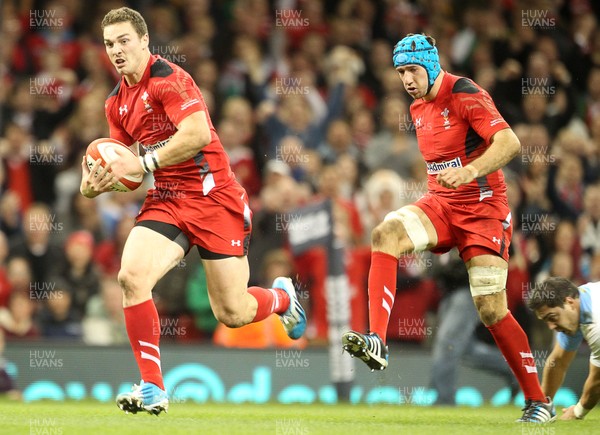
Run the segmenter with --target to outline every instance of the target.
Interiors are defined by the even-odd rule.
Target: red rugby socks
[[[369,307],[369,325],[370,332],[375,332],[380,336],[384,343],[386,342],[388,324],[396,292],[396,283],[398,264],[399,262],[397,258],[391,255],[381,252],[374,251],[371,255],[371,262],[368,279]]]
[[[539,381],[535,362],[529,345],[527,336],[517,321],[515,320],[510,311],[508,311],[507,315],[501,320],[495,324],[487,327],[492,334],[498,346],[518,381],[523,392],[526,400],[530,400],[546,402],[546,398],[543,393]]]
[[[124,308],[125,320],[126,327],[132,349],[140,371],[141,377],[144,382],[152,383],[165,390],[162,377],[159,345],[161,329],[159,316],[153,300],[150,299],[142,303]]]
[[[274,289],[266,289],[256,286],[248,288],[248,292],[257,300],[258,304],[257,311],[253,320],[252,323],[263,320],[270,315],[274,313],[278,314],[282,314],[288,309],[290,302],[289,295],[284,290],[276,288]]]

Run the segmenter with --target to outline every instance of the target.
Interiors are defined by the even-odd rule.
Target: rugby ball
[[[98,159],[102,160],[101,166],[104,167],[104,164],[109,163],[119,158],[119,156],[115,150],[118,146],[135,156],[135,154],[124,144],[114,139],[108,138],[101,138],[95,140],[88,145],[86,153],[86,161],[87,165],[90,170]],[[121,178],[111,189],[120,192],[129,192],[135,190],[142,184],[143,178],[143,174],[136,176],[126,176]]]

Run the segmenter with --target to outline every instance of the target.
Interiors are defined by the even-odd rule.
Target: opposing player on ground
[[[148,30],[143,17],[136,11],[125,7],[108,12],[102,21],[103,37],[107,54],[122,78],[106,100],[105,107],[111,137],[129,146],[139,145],[146,153],[138,158],[124,150],[117,161],[100,170],[100,160],[89,170],[83,160],[81,193],[90,199],[108,190],[120,177],[153,171],[155,186],[149,192],[125,245],[118,279],[123,292],[123,301],[127,331],[143,382],[130,393],[118,395],[117,404],[123,411],[135,413],[144,410],[155,415],[168,409],[168,396],[163,383],[159,346],[160,321],[152,296],[152,289],[160,278],[177,264],[194,245],[199,250],[205,270],[211,307],[217,319],[231,328],[262,320],[273,313],[278,313],[289,336],[297,340],[307,327],[305,314],[297,299],[292,281],[285,277],[276,278],[271,289],[255,287],[247,288],[249,273],[247,254],[251,229],[251,215],[245,191],[236,181],[229,165],[229,160],[219,140],[200,92],[190,75],[178,66],[150,53]]]
[[[557,331],[555,346],[545,363],[542,380],[542,389],[548,396],[553,397],[562,384],[569,366],[575,357],[581,342],[585,339],[589,346],[591,351],[588,377],[585,382],[581,396],[577,404],[564,409],[560,419],[564,420],[583,419],[588,412],[593,409],[600,400],[600,282],[588,283],[578,287],[566,278],[548,278],[540,285],[535,287],[529,296],[528,306],[533,310],[538,318],[544,321],[551,330]]]
[[[386,345],[386,333],[396,291],[397,270],[400,255],[427,250],[442,253],[456,246],[468,270],[471,293],[480,318],[490,331],[521,386],[526,400],[522,422],[548,422],[556,417],[551,400],[544,395],[540,387],[535,364],[526,335],[508,310],[505,289],[508,265],[508,252],[512,231],[511,216],[506,196],[506,187],[501,168],[520,152],[519,140],[499,113],[488,93],[469,79],[449,74],[441,69],[435,40],[429,36],[409,34],[396,45],[393,54],[393,62],[408,93],[414,100],[410,109],[420,150],[427,164],[428,180],[428,193],[415,203],[388,214],[372,233],[372,255],[368,281],[370,333],[366,334],[350,331],[343,335],[343,349],[362,360],[373,370],[384,370],[388,363],[388,349]]]

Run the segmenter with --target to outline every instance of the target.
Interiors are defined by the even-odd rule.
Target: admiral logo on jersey
[[[427,162],[427,174],[437,174],[443,170],[448,168],[455,167],[463,167],[460,157],[457,157],[451,160],[443,162]]]

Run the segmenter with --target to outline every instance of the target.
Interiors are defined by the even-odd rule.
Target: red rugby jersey
[[[155,188],[162,190],[173,190],[202,193],[206,195],[213,189],[217,189],[231,184],[235,179],[230,167],[229,159],[221,144],[200,91],[189,74],[178,66],[156,55],[152,55],[142,78],[136,85],[129,86],[123,76],[105,102],[105,110],[110,129],[110,137],[131,146],[136,140],[147,151],[163,147],[177,130],[177,125],[185,118],[194,112],[205,111],[211,132],[211,142],[199,151],[197,155],[184,162],[159,169],[154,172]]]
[[[477,179],[454,190],[443,187],[436,180],[437,174],[443,169],[449,167],[463,167],[483,154],[490,144],[490,140],[495,133],[509,126],[498,111],[488,92],[469,79],[445,73],[440,89],[435,99],[431,101],[420,99],[415,100],[410,107],[411,116],[414,124],[420,150],[427,164],[428,191],[450,199],[473,201],[480,201],[488,197],[506,196],[506,187],[502,171],[498,170]]]

